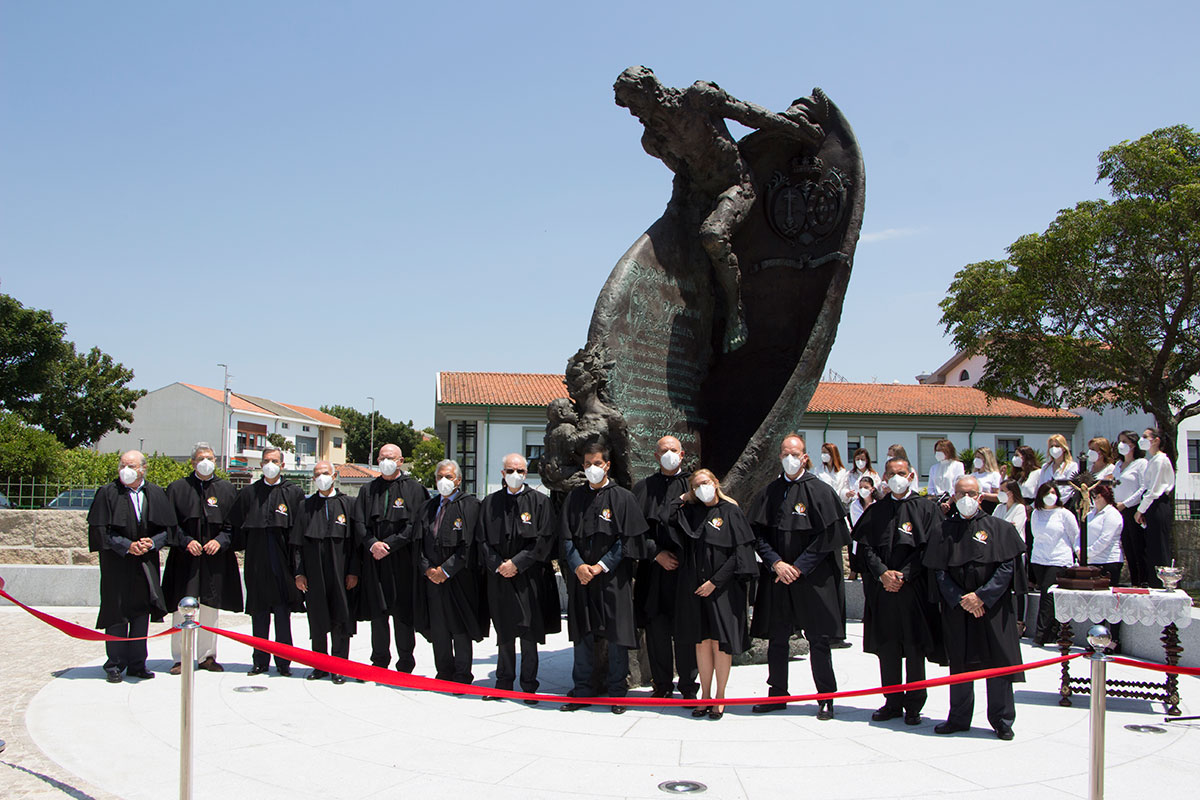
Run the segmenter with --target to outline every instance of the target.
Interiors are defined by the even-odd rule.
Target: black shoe
[[[752,707],[752,713],[761,714],[784,710],[788,706],[784,703],[760,703],[762,704],[757,704]]]
[[[661,699],[670,698],[673,693],[671,689],[656,689],[652,691],[651,697]]]
[[[322,670],[317,669],[313,669],[307,677],[306,680],[318,680],[329,676],[330,673]]]
[[[904,720],[906,725],[915,726],[921,724],[921,713],[918,711],[906,711],[904,714]]]
[[[968,727],[947,721],[936,725],[933,731],[937,734],[944,735],[967,731],[971,728]]]
[[[830,649],[842,649],[851,648],[853,644],[845,640],[831,640],[829,644]]]
[[[998,739],[1006,741],[1011,741],[1014,737],[1014,733],[1010,726],[1003,723],[995,728],[995,732]]]
[[[1039,639],[1035,637],[1030,640],[1033,647],[1041,647],[1045,644],[1044,640]]]
[[[346,677],[338,674],[334,674],[331,679],[333,684],[342,684],[346,683]]]
[[[624,714],[627,710],[626,706],[614,705],[610,709],[612,713],[617,715]]]
[[[831,720],[835,717],[832,701],[827,701],[819,705],[818,711],[816,716],[818,720]]]
[[[277,668],[277,672],[279,676],[286,677],[290,677],[294,674],[289,666],[281,666]]]
[[[123,680],[121,671],[116,669],[108,669],[106,672],[106,681],[110,683],[122,683]]]
[[[523,699],[524,704],[531,706],[535,706],[539,705],[540,701],[535,699]]]
[[[127,674],[129,677],[141,679],[153,679],[156,675],[143,667],[143,668],[136,670],[127,670]]]
[[[694,718],[701,718],[706,717],[709,713],[710,707],[701,705],[694,708],[691,712],[691,716]]]
[[[224,667],[216,661],[215,656],[209,656],[198,663],[197,668],[205,671],[222,672],[224,671]]]
[[[268,672],[268,667],[255,665],[247,672],[248,676],[253,676],[263,674]]]
[[[724,711],[717,711],[714,707],[709,710],[707,715],[710,720],[719,720],[724,716]]]
[[[871,721],[881,722],[904,716],[905,712],[901,709],[891,708],[885,705],[871,714]]]
[[[483,701],[498,701],[502,699],[496,696],[490,695],[485,695],[481,697]]]
[[[681,694],[682,699],[695,701],[697,699],[696,695]],[[684,705],[680,708],[687,709],[692,709],[697,707],[694,705]]]
[[[587,704],[572,702],[561,704],[558,711],[571,712],[584,708]]]

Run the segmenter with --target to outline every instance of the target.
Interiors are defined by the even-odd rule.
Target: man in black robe
[[[472,683],[473,642],[482,640],[487,632],[487,612],[474,544],[481,502],[475,496],[461,490],[461,469],[457,462],[447,459],[438,463],[435,473],[435,484],[439,494],[425,502],[419,516],[419,566],[423,584],[416,596],[416,627],[432,645],[437,679],[467,684]]]
[[[163,575],[163,587],[169,609],[174,609],[172,620],[177,627],[184,619],[177,606],[184,597],[196,597],[200,604],[197,620],[202,626],[217,627],[219,620],[219,609],[240,613],[243,609],[242,584],[232,540],[231,513],[237,492],[229,481],[215,476],[216,461],[214,452],[207,443],[197,443],[192,454],[193,473],[170,484],[165,491],[176,512],[178,525],[170,540],[171,545]],[[224,669],[216,660],[217,636],[201,628],[196,631],[196,656],[199,669],[220,672]],[[176,633],[170,638],[174,663],[170,674],[181,674],[182,634]]]
[[[512,690],[516,676],[516,640],[520,639],[521,657],[520,683],[523,691],[536,694],[538,687],[538,644],[545,644],[546,634],[561,631],[561,613],[556,582],[548,562],[557,542],[557,518],[548,497],[524,484],[528,469],[527,460],[516,452],[505,456],[502,462],[503,488],[487,496],[482,502],[476,535],[486,582],[488,610],[497,635],[498,651],[495,688]],[[526,700],[527,704],[536,704],[537,700]],[[485,695],[484,700],[499,699]]]
[[[886,462],[884,477],[890,488],[888,496],[871,504],[856,524],[853,535],[858,544],[857,556],[863,565],[864,597],[864,649],[879,658],[881,686],[897,685],[905,681],[903,667],[907,667],[907,682],[923,681],[926,677],[925,662],[927,658],[944,663],[940,645],[940,616],[931,596],[929,575],[922,561],[929,538],[940,531],[942,515],[938,506],[912,491],[910,486],[915,475],[906,459],[895,457]],[[919,725],[928,691],[920,690],[885,694],[885,705],[873,713],[872,721],[884,721],[902,716],[909,725]]]
[[[674,632],[675,600],[678,579],[679,553],[663,517],[669,503],[690,491],[689,480],[691,472],[682,468],[684,451],[677,437],[664,436],[657,442],[656,455],[660,469],[636,484],[633,491],[648,525],[647,546],[655,556],[638,562],[634,587],[635,603],[639,626],[645,628],[647,652],[655,697],[668,698],[675,688],[675,673],[679,675],[678,686],[681,696],[695,699],[699,686],[695,645],[687,641],[676,643]]]
[[[291,531],[296,587],[304,593],[313,652],[328,654],[331,638],[332,656],[348,659],[350,639],[355,633],[356,625],[349,592],[357,586],[361,567],[362,541],[362,521],[358,518],[355,500],[333,487],[335,472],[331,462],[321,460],[313,468],[315,492],[303,501],[299,523]],[[315,669],[308,675],[307,680],[318,680],[331,674],[327,671]],[[337,684],[345,683],[345,677],[335,673],[331,680]]]
[[[382,474],[361,489],[357,497],[358,513],[364,524],[365,537],[359,593],[359,620],[370,620],[372,645],[371,664],[386,669],[390,663],[390,645],[393,627],[398,657],[396,670],[411,673],[415,667],[414,594],[418,587],[416,525],[418,513],[428,498],[425,488],[415,479],[403,471],[404,458],[401,450],[396,444],[385,444],[378,452],[378,466]]]
[[[163,489],[145,480],[146,458],[140,451],[131,450],[121,455],[118,478],[98,489],[88,513],[89,550],[99,553],[100,581],[100,606],[96,627],[111,636],[136,639],[134,641],[106,641],[107,659],[103,666],[109,683],[121,683],[123,670],[130,677],[148,679],[155,675],[146,669],[147,647],[145,639],[151,617],[157,623],[164,619],[167,608],[161,587],[159,554],[176,522],[174,511]]]
[[[748,516],[756,534],[756,548],[763,564],[751,627],[751,636],[768,639],[768,683],[770,696],[788,696],[789,638],[802,631],[810,646],[809,658],[815,686],[819,694],[837,691],[829,640],[845,638],[845,597],[842,550],[850,542],[845,509],[835,490],[808,471],[809,461],[803,439],[794,433],[783,439],[780,455],[783,473],[756,496]],[[832,700],[820,701],[817,718],[825,721],[834,717]],[[765,713],[784,709],[786,704],[769,702],[753,706],[753,713]]]
[[[1010,522],[982,512],[978,503],[979,483],[970,475],[959,478],[955,485],[954,510],[928,542],[923,562],[934,572],[941,600],[943,627],[951,674],[1021,664],[1015,597],[1027,590],[1024,562],[1025,544],[1023,536]],[[1019,674],[987,679],[987,717],[999,739],[1012,740],[1015,711],[1012,683],[1024,678]],[[974,685],[969,682],[950,686],[950,709],[947,721],[934,728],[939,735],[969,730],[974,708]]]
[[[253,636],[265,639],[269,636],[272,618],[275,626],[275,642],[292,645],[291,613],[303,609],[302,595],[296,586],[289,544],[293,528],[299,521],[304,500],[303,489],[281,476],[282,450],[268,446],[262,454],[262,478],[239,491],[231,514],[237,548],[245,551],[244,570],[246,593],[246,610],[251,618]],[[250,676],[267,673],[271,654],[254,648]],[[290,660],[275,656],[276,669],[281,676],[291,676]]]
[[[634,562],[649,555],[645,536],[647,525],[634,495],[609,479],[610,460],[607,449],[598,443],[586,447],[581,458],[588,484],[573,489],[564,500],[561,520],[563,576],[567,587],[569,637],[574,644],[573,687],[569,694],[575,697],[596,697],[593,676],[596,639],[606,639],[608,656],[606,696],[623,697],[627,692],[628,650],[637,646],[632,586]],[[564,711],[575,711],[586,704],[570,702],[559,707]],[[612,705],[611,712],[618,714],[624,713],[625,705]]]

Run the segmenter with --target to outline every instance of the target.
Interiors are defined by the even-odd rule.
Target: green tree
[[[1060,212],[1044,233],[1024,235],[1008,248],[1008,259],[970,264],[957,273],[942,304],[942,323],[959,350],[988,356],[987,366],[978,386],[990,395],[1026,396],[1048,405],[1099,409],[1109,405],[1153,414],[1167,441],[1174,442],[1180,422],[1200,413],[1200,401],[1188,402],[1188,391],[1200,368],[1200,134],[1179,124],[1109,148],[1099,156],[1098,182],[1107,180],[1113,200],[1086,200]]]
[[[373,460],[371,456],[371,414],[362,412],[350,407],[334,405],[320,407],[321,411],[339,418],[346,435],[347,461],[359,463],[369,463]],[[388,443],[396,443],[405,454],[406,460],[423,438],[422,433],[414,429],[411,420],[407,424],[402,422],[393,422],[375,410],[374,443],[376,453],[381,445]]]
[[[0,408],[18,411],[35,401],[52,375],[59,360],[64,356],[66,349],[64,341],[65,324],[55,322],[49,311],[26,308],[14,298],[6,294],[0,294]]]
[[[406,458],[406,464],[414,477],[426,486],[432,486],[434,482],[436,464],[445,457],[444,445],[439,438],[434,437],[429,439],[423,439],[413,448],[411,457]]]
[[[0,411],[0,482],[21,479],[45,479],[55,476],[64,448],[53,435],[25,423],[16,414]]]
[[[272,446],[277,447],[286,452],[294,452],[295,447],[293,442],[282,435],[278,433],[268,433],[266,439]]]

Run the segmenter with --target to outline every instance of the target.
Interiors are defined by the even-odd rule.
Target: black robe
[[[390,481],[379,476],[362,488],[357,496],[358,512],[364,523],[364,550],[362,556],[362,574],[360,578],[358,620],[368,620],[395,614],[408,626],[414,624],[414,594],[422,585],[418,570],[417,520],[421,508],[428,499],[428,493],[418,481],[408,476],[402,476]],[[384,542],[390,549],[388,555],[378,561],[369,550],[376,542]]]
[[[716,639],[722,652],[739,655],[750,647],[747,619],[748,604],[747,585],[758,572],[754,548],[755,536],[747,518],[736,504],[722,498],[713,506],[681,501],[677,496],[668,506],[664,516],[680,559],[675,600],[674,635],[678,641],[696,643],[709,639]],[[706,597],[699,597],[694,591],[707,581],[712,581],[716,589]]]
[[[606,639],[609,643],[628,648],[637,647],[636,623],[633,604],[632,580],[635,561],[649,556],[650,548],[645,536],[648,527],[634,494],[610,481],[597,491],[586,485],[571,491],[564,502],[561,519],[561,532],[564,542],[571,541],[584,564],[597,564],[620,543],[621,558],[607,571],[595,576],[586,586],[580,583],[566,556],[565,545],[560,562],[568,596],[568,633],[573,642],[590,635]]]
[[[117,480],[98,488],[87,516],[89,550],[99,554],[100,578],[100,605],[96,627],[102,629],[149,614],[155,622],[163,621],[168,609],[161,587],[159,550],[166,544],[169,533],[177,524],[174,511],[163,489],[148,482],[143,482],[143,506],[141,520],[137,517],[128,488]],[[147,537],[154,541],[154,548],[140,556],[129,555],[128,548],[132,542]]]
[[[163,588],[169,608],[176,608],[183,597],[194,596],[204,605],[234,612],[243,611],[243,600],[241,580],[233,544],[230,518],[237,492],[229,481],[215,477],[203,482],[193,473],[171,483],[165,491],[175,510],[178,524],[169,541],[170,547],[163,575]],[[203,545],[214,539],[221,545],[217,554],[193,556],[185,548],[191,540]]]
[[[899,501],[891,495],[870,505],[860,518],[853,531],[853,538],[858,543],[857,556],[863,566],[864,598],[864,650],[871,653],[886,654],[899,650],[907,655],[920,655],[944,665],[945,661],[939,609],[930,592],[933,575],[921,564],[929,539],[940,532],[942,514],[937,504],[914,493]],[[899,592],[887,592],[880,581],[880,576],[887,570],[899,571],[903,576],[903,583]]]
[[[291,531],[295,574],[306,578],[309,587],[304,599],[308,614],[310,634],[314,639],[335,630],[352,636],[356,629],[352,600],[354,595],[345,586],[346,577],[360,575],[361,565],[362,521],[358,519],[354,499],[338,491],[328,498],[316,493],[306,498],[301,507],[301,517]]]
[[[419,514],[419,540],[418,563],[422,588],[415,593],[415,627],[431,643],[437,634],[468,635],[475,641],[481,641],[488,633],[487,608],[475,544],[475,535],[481,503],[474,495],[460,492],[446,504],[439,526],[436,519],[442,498],[436,495],[426,501]],[[429,568],[442,568],[449,578],[437,585],[424,576]]]
[[[676,475],[666,476],[660,470],[639,482],[632,489],[649,527],[646,536],[649,557],[642,560],[637,564],[634,586],[635,608],[639,627],[645,627],[651,619],[660,615],[674,617],[678,575],[677,570],[666,570],[652,557],[663,551],[670,552],[678,558],[680,554],[664,519],[670,503],[689,490],[690,472],[680,470]]]
[[[487,496],[481,505],[476,534],[486,585],[489,614],[499,642],[510,642],[519,636],[544,645],[546,634],[561,631],[561,611],[554,573],[548,562],[558,541],[557,516],[548,497],[526,485],[516,496],[504,488]],[[505,578],[495,571],[505,560],[511,560],[519,572],[513,578]]]
[[[951,673],[1021,664],[1016,608],[1016,597],[1028,590],[1024,562],[1025,544],[1022,536],[1011,523],[997,517],[980,513],[967,521],[953,515],[944,520],[939,532],[930,537],[923,560],[924,566],[936,572],[945,638]],[[985,615],[977,619],[960,607],[957,601],[969,592],[976,592],[986,605]],[[1015,681],[1023,681],[1023,675],[1013,675]]]
[[[289,546],[292,530],[301,517],[304,494],[300,487],[281,477],[273,487],[261,479],[239,490],[230,517],[234,532],[234,548],[245,552],[244,573],[246,593],[246,613],[253,614],[266,613],[278,605],[287,605],[291,611],[303,611],[303,596],[295,586],[293,561]]]
[[[756,549],[763,562],[750,633],[754,638],[776,638],[802,631],[806,637],[823,636],[840,639],[845,637],[845,596],[842,550],[850,541],[845,508],[835,491],[808,470],[791,483],[782,474],[755,497],[748,516],[756,536]],[[801,577],[789,585],[777,581],[772,565],[781,558],[801,570]]]

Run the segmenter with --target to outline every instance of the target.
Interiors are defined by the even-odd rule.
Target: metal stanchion
[[[1110,630],[1105,625],[1096,625],[1089,630],[1087,639],[1094,651],[1091,656],[1090,710],[1089,765],[1089,800],[1102,800],[1104,793],[1104,760],[1105,738],[1106,686],[1106,664],[1112,658],[1106,654],[1112,642]]]
[[[193,708],[193,685],[195,658],[195,642],[196,630],[199,626],[196,620],[199,604],[195,597],[185,597],[180,601],[179,610],[184,619],[180,626],[182,631],[181,666],[180,762],[179,779],[179,800],[191,800],[192,796]]]

